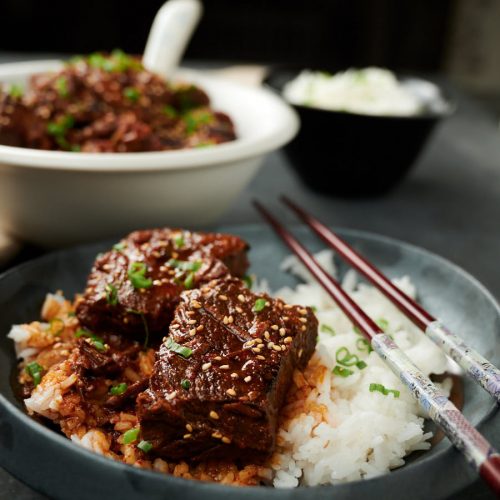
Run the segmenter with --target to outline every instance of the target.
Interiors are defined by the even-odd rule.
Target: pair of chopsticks
[[[431,418],[444,432],[453,444],[465,457],[469,463],[500,498],[500,455],[486,439],[473,427],[458,409],[432,381],[423,374],[394,342],[349,296],[335,279],[324,270],[309,251],[259,202],[254,201],[255,206],[265,219],[339,306],[348,317],[370,341],[373,349],[410,390],[414,397]],[[281,200],[290,208],[329,246],[370,281],[430,338],[461,366],[471,378],[478,383],[498,401],[500,401],[500,371],[456,336],[418,304],[399,289],[372,264],[362,257],[344,241],[318,220],[284,196]]]

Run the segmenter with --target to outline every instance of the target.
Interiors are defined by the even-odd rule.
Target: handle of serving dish
[[[200,0],[170,0],[161,7],[155,17],[148,38],[143,57],[143,63],[146,69],[157,73],[165,77],[170,77],[177,67],[194,30],[202,16],[202,6]]]

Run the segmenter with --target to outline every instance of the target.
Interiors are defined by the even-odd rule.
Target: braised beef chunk
[[[145,331],[149,334],[166,332],[181,292],[187,289],[194,288],[205,282],[228,275],[243,276],[248,266],[246,252],[248,245],[238,237],[214,233],[197,233],[176,229],[165,228],[134,232],[114,246],[112,250],[98,257],[90,274],[85,292],[76,308],[78,318],[82,325],[94,332],[110,331],[136,335]]]
[[[318,323],[311,309],[288,305],[264,294],[255,295],[237,278],[212,281],[199,289],[184,292],[170,327],[170,333],[160,347],[148,390],[138,396],[137,400],[142,436],[153,444],[154,453],[168,459],[202,460],[216,458],[262,459],[269,455],[274,449],[278,414],[287,392],[294,368],[304,369],[314,350]]]

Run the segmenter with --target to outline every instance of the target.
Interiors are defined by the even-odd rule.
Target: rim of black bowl
[[[313,106],[309,106],[292,102],[284,97],[282,90],[284,84],[289,82],[303,70],[320,71],[327,71],[332,74],[354,68],[352,67],[337,67],[330,70],[327,68],[321,68],[290,65],[271,65],[267,68],[262,84],[270,90],[277,94],[291,106],[301,111],[312,111],[327,114],[333,114],[341,116],[351,116],[374,120],[394,121],[399,120],[405,121],[416,120],[435,120],[450,117],[455,113],[458,107],[457,103],[441,85],[427,78],[414,74],[403,72],[396,72],[391,70],[399,81],[403,81],[411,79],[421,81],[433,85],[438,89],[443,102],[446,108],[442,112],[428,110],[418,114],[408,115],[376,115],[340,110],[334,110]],[[282,83],[276,83],[276,79],[283,79]]]
[[[326,490],[330,493],[338,492],[353,485],[373,485],[379,481],[396,476],[400,476],[426,467],[430,461],[435,461],[446,458],[449,464],[453,459],[465,464],[465,460],[451,445],[438,451],[431,456],[422,455],[415,461],[393,470],[389,473],[367,479],[361,479],[342,483],[311,486],[300,486],[296,488],[279,488],[260,486],[249,486],[241,487],[184,478],[162,473],[134,467],[111,458],[102,456],[74,443],[69,439],[35,420],[9,400],[0,391],[0,404],[11,417],[21,422],[35,432],[55,443],[68,453],[96,461],[105,467],[142,476],[157,481],[198,488],[200,493],[227,493],[235,496],[247,497],[246,493],[254,494],[256,498],[271,498],[282,499],[289,498],[290,491],[296,492]],[[469,281],[486,296],[500,315],[500,306],[492,294],[479,280],[459,266],[441,256],[426,249],[398,239],[364,230],[334,227],[335,231],[344,236],[352,236],[400,246],[414,252],[425,255],[447,266]],[[21,270],[27,269],[61,254],[77,249],[82,250],[101,247],[110,241],[101,241],[54,251],[16,266],[0,274],[0,281]],[[498,406],[492,399],[490,404],[482,418],[475,425],[476,429],[486,425],[498,410]],[[457,481],[448,489],[451,494],[471,483],[471,478],[464,474],[461,481]],[[238,225],[230,225],[223,228],[242,227]],[[248,224],[244,227],[260,226],[258,224]],[[299,224],[291,227],[304,226]]]

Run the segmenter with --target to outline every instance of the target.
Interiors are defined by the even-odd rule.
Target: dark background
[[[224,61],[290,63],[327,68],[376,64],[398,70],[439,71],[443,68],[454,12],[452,0],[364,0],[359,1],[339,0],[204,0],[205,10],[203,19],[188,49],[187,58],[200,60],[215,59]],[[117,47],[133,53],[142,53],[151,21],[164,0],[149,0],[129,2],[122,0],[75,0],[71,1],[1,0],[1,17],[9,23],[3,23],[0,32],[0,51],[86,53],[98,50],[110,50]]]

